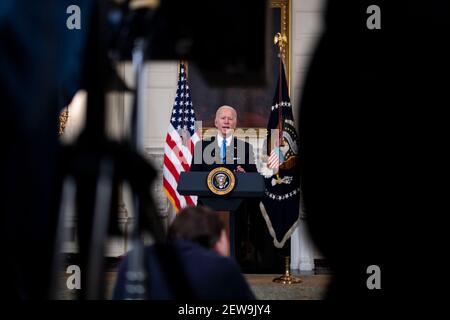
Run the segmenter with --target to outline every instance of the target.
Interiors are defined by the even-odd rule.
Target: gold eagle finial
[[[274,45],[277,45],[279,49],[280,55],[281,53],[284,57],[284,53],[287,43],[287,38],[286,34],[281,34],[283,33],[279,32],[275,34],[274,39]]]

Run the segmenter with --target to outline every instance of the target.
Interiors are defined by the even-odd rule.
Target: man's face
[[[224,109],[220,109],[216,117],[215,121],[215,125],[219,132],[223,137],[229,136],[233,132],[236,127],[236,117],[235,113],[232,109],[228,108],[222,108]]]

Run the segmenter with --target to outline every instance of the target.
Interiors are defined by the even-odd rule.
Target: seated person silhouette
[[[186,207],[177,215],[169,228],[167,245],[152,245],[144,248],[144,261],[146,277],[144,282],[145,290],[145,299],[170,300],[181,297],[197,300],[245,300],[256,299],[235,261],[228,257],[229,245],[223,225],[218,216],[205,207]],[[135,292],[128,291],[135,291],[127,278],[129,274],[129,267],[133,251],[130,251],[120,265],[116,283],[112,299],[129,299]],[[173,258],[166,250],[170,248],[173,252]]]

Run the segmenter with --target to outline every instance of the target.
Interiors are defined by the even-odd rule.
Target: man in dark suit
[[[238,139],[233,135],[237,124],[237,114],[235,109],[229,106],[222,106],[217,109],[215,120],[215,125],[218,131],[216,137],[213,137],[209,140],[203,140],[197,143],[195,147],[193,160],[190,171],[209,171],[217,167],[222,166],[227,168],[235,172],[256,172],[257,170],[255,163],[254,155],[252,146],[248,143],[242,140]]]
[[[210,171],[215,168],[223,166],[235,172],[257,172],[252,145],[235,137],[234,133],[237,123],[237,114],[235,109],[225,105],[218,108],[215,118],[215,126],[217,129],[217,135],[209,140],[202,140],[196,144],[192,163],[190,171]],[[229,229],[234,229],[234,236],[230,235],[232,251],[244,272],[251,273],[267,270],[270,261],[273,261],[273,255],[270,250],[272,243],[271,239],[267,232],[265,222],[260,212],[259,200],[246,200],[241,205],[232,215],[229,221],[229,213],[220,213],[225,224],[231,223]]]

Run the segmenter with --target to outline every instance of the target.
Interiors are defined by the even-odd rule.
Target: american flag
[[[280,149],[278,148],[273,148],[270,155],[268,159],[268,163],[267,164],[268,168],[273,169],[278,169],[280,164],[280,160],[282,162],[284,161],[283,156]]]
[[[195,143],[200,140],[198,133],[195,130],[195,122],[196,120],[194,111],[184,63],[180,63],[177,89],[165,142],[163,168],[163,189],[177,212],[182,208],[188,206],[195,206],[197,202],[197,197],[193,196],[181,196],[177,191],[177,187],[181,171],[189,171],[192,159]]]

